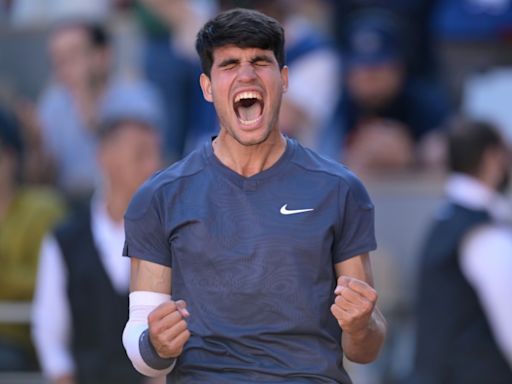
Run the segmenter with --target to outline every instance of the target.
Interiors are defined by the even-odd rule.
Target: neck
[[[107,187],[104,192],[105,196],[105,200],[106,208],[108,214],[113,221],[120,223],[123,221],[124,214],[129,204],[130,198],[121,188],[115,188]]]
[[[241,144],[222,129],[218,136],[213,142],[213,151],[220,162],[237,173],[245,177],[250,177],[269,168],[277,162],[284,152],[286,148],[286,139],[278,132],[270,136],[263,143],[248,146]]]
[[[72,88],[71,91],[79,113],[85,125],[90,129],[94,129],[97,127],[99,116],[98,105],[98,101],[102,96],[107,85],[99,79],[91,79],[88,83],[78,87]]]
[[[108,78],[106,75],[102,74],[98,74],[98,75],[91,79],[90,86],[90,90],[92,94],[96,97],[100,97],[104,92],[106,88],[107,84],[107,80]]]

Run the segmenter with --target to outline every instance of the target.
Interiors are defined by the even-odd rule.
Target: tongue
[[[256,102],[249,106],[239,106],[238,110],[239,118],[244,121],[251,121],[256,119],[261,115],[262,111],[262,110],[261,106],[259,102]]]

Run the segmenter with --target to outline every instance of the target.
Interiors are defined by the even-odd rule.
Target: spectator
[[[436,46],[440,60],[442,75],[450,90],[451,95],[455,103],[459,104],[461,100],[465,82],[468,77],[499,66],[512,66],[512,51],[511,47],[512,25],[512,3],[508,0],[437,0],[432,17],[431,34]]]
[[[96,131],[98,127],[98,114],[109,93],[123,94],[122,89],[133,89],[138,91],[140,100],[151,105],[156,110],[161,110],[161,102],[155,90],[148,84],[139,80],[116,77],[111,71],[111,54],[109,37],[101,25],[76,22],[59,25],[52,33],[49,45],[55,73],[55,80],[44,93],[40,102],[39,111],[43,142],[48,152],[53,156],[57,170],[58,185],[70,198],[79,200],[93,191],[98,172],[96,160]]]
[[[218,132],[218,124],[213,106],[205,101],[196,80],[202,73],[194,49],[195,35],[200,27],[216,10],[216,1],[192,0],[141,0],[137,5],[137,13],[145,34],[144,68],[148,78],[160,91],[165,104],[165,109],[169,126],[164,137],[166,157],[169,162],[180,159],[184,154],[189,152],[205,139]]]
[[[31,187],[23,183],[21,172],[22,168],[24,144],[18,124],[12,115],[0,108],[0,266],[0,301],[31,301],[35,283],[39,246],[45,233],[64,212],[64,204],[54,192],[48,189]],[[0,328],[0,371],[20,371],[38,368],[30,339],[29,324],[19,324],[1,323]]]
[[[124,239],[123,224],[123,215],[133,193],[142,181],[151,175],[160,164],[158,117],[148,105],[142,103],[136,90],[131,93],[125,90],[119,94],[111,94],[105,101],[99,132],[98,162],[103,181],[96,191],[89,204],[73,213],[46,238],[41,249],[41,257],[33,315],[34,328],[33,335],[44,374],[55,383],[138,383],[142,379],[134,370],[124,352],[121,342],[121,334],[128,317],[129,261],[121,256]]]
[[[512,383],[512,330],[510,326],[512,285],[510,275],[512,268],[512,228],[504,223],[511,220],[509,203],[504,200],[502,193],[508,185],[509,172],[508,151],[503,140],[493,126],[482,122],[464,121],[458,123],[448,135],[450,177],[446,185],[446,199],[437,213],[423,247],[419,275],[419,288],[417,300],[417,336],[415,366],[415,383],[428,384],[483,384]]]
[[[432,83],[408,75],[402,36],[408,33],[394,16],[381,10],[366,10],[354,16],[347,26],[347,49],[345,53],[344,90],[341,97],[336,121],[325,136],[325,152],[339,160],[342,146],[345,151],[343,158],[351,167],[358,170],[379,169],[403,169],[414,163],[416,148],[443,123],[449,112],[447,97]]]
[[[346,26],[354,16],[366,10],[380,10],[393,14],[409,32],[406,36],[402,36],[406,47],[405,52],[408,70],[411,75],[419,77],[438,77],[438,60],[431,36],[430,25],[434,9],[439,0],[417,0],[413,1],[395,0],[328,0],[331,5],[331,21],[333,34],[340,49],[344,50],[346,42]]]

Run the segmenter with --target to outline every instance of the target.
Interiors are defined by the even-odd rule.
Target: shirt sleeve
[[[335,239],[334,264],[343,261],[357,255],[375,250],[377,246],[375,238],[374,221],[374,206],[363,184],[355,176],[350,175],[347,184],[340,187],[339,205],[340,215],[340,225]]]
[[[170,267],[172,266],[172,262],[169,242],[166,234],[163,213],[160,202],[158,201],[157,194],[146,184],[136,193],[129,206],[125,215],[124,226],[125,224],[125,243],[123,251],[123,256],[133,257]]]
[[[463,273],[477,293],[494,335],[497,343],[512,369],[512,328],[509,323],[512,316],[512,306],[509,299],[512,295],[512,281],[511,277],[512,271],[512,229],[495,226],[489,226],[477,230],[469,235],[462,244],[460,264]]]
[[[66,294],[66,270],[64,266],[60,249],[55,239],[51,236],[47,236],[43,241],[40,252],[39,265],[32,309],[32,335],[41,366],[44,375],[51,378],[72,374],[74,370],[74,363],[70,349],[71,324],[69,304]]]

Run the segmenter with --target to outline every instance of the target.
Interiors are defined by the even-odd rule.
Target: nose
[[[240,81],[252,81],[256,77],[256,73],[254,68],[252,64],[248,63],[245,63],[239,66],[238,77]]]

